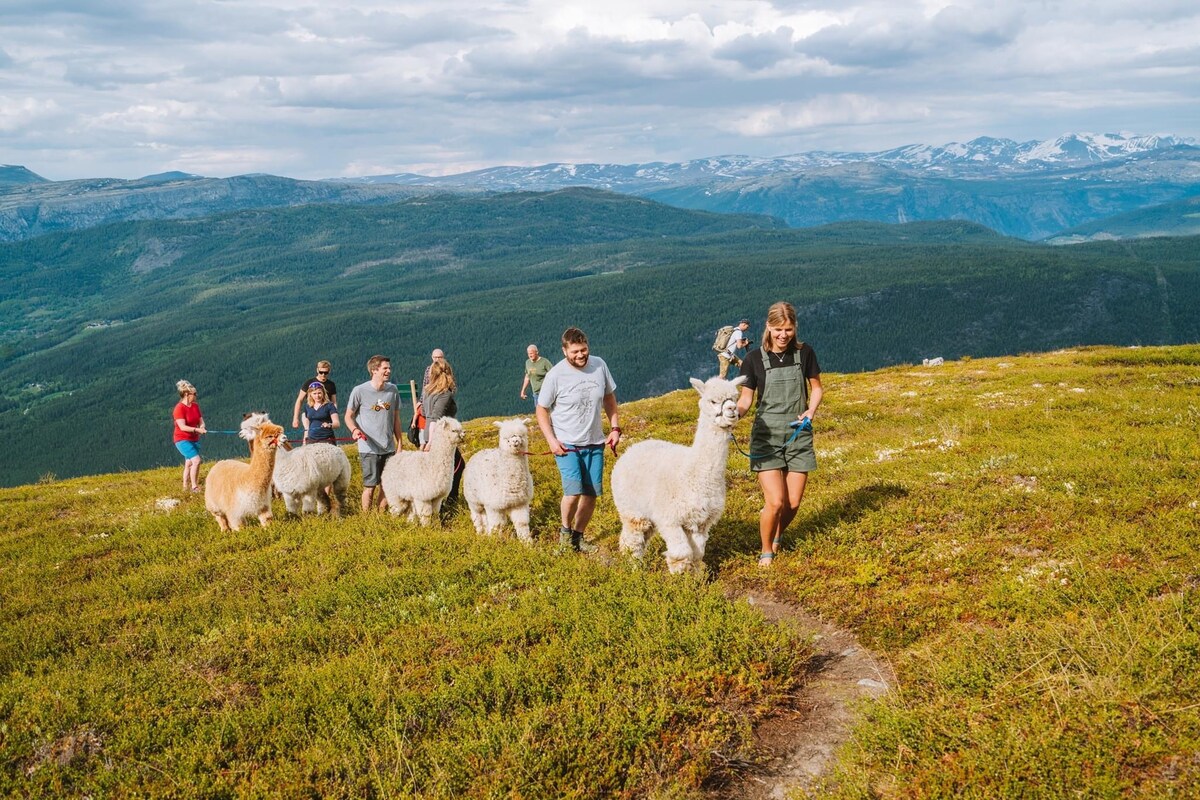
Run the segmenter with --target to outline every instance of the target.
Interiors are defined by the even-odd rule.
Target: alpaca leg
[[[346,489],[347,487],[345,483],[335,483],[330,494],[330,511],[331,515],[338,517],[342,516],[346,501]]]
[[[229,532],[231,528],[227,519],[223,513],[215,512],[210,512],[218,524],[221,532]]]
[[[477,534],[483,535],[488,532],[486,511],[483,505],[476,504],[470,504],[469,509],[472,522]]]
[[[415,517],[423,527],[431,524],[433,513],[433,508],[432,504],[426,501],[414,500],[412,505],[413,511],[411,518]]]
[[[533,544],[533,537],[530,528],[530,508],[526,504],[513,509],[509,513],[509,517],[513,525],[517,538],[524,543],[529,544]]]
[[[442,506],[445,498],[435,498],[430,505],[431,511],[431,521],[435,521],[441,526],[441,519],[440,515]]]
[[[498,509],[489,507],[485,509],[487,534],[491,535],[495,535],[503,526],[506,520],[504,513]]]
[[[666,544],[666,550],[665,557],[669,571],[674,574],[683,572],[692,568],[692,546],[684,529],[678,525],[670,526],[663,526],[659,525],[658,529]]]
[[[269,507],[259,511],[257,516],[261,526],[266,528],[273,519],[273,515]]]
[[[315,499],[316,513],[322,515],[326,514],[330,508],[326,487],[320,487],[315,490]]]
[[[229,530],[236,532],[241,530],[243,520],[239,512],[231,516],[227,516]]]
[[[283,497],[285,508],[288,514],[297,515],[301,514],[301,506],[298,500],[298,496],[293,493],[283,493]]]
[[[699,574],[703,574],[705,570],[704,563],[704,555],[708,534],[708,526],[700,526],[695,531],[690,533],[688,537],[692,551],[692,568]]]
[[[622,529],[619,539],[619,549],[630,554],[639,559],[643,557],[647,538],[653,524],[650,520],[634,517],[628,517],[622,516]]]

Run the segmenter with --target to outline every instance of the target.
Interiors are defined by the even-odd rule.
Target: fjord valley
[[[534,458],[533,545],[476,535],[463,508],[435,530],[351,508],[345,519],[295,518],[222,535],[196,495],[180,495],[178,466],[0,489],[0,721],[0,793],[7,796],[524,797],[744,797],[765,786],[798,796],[838,799],[892,797],[1195,798],[1200,777],[1200,517],[1194,479],[1200,466],[1200,345],[1094,348],[824,375],[827,395],[815,422],[819,465],[780,556],[769,570],[755,566],[761,496],[745,459],[730,452],[727,507],[706,548],[707,577],[668,575],[658,538],[640,566],[615,553],[620,524],[607,497],[589,528],[601,550],[591,556],[555,556],[559,479],[551,458]],[[812,695],[844,652],[821,655],[813,633],[833,627],[892,669],[885,681],[839,686],[852,711],[847,735],[802,783],[771,783],[780,752],[803,753],[826,723]],[[698,397],[691,388],[624,404],[622,421],[630,441],[691,441]],[[820,615],[825,629],[766,622],[763,597]],[[466,457],[496,442],[490,419],[467,422]],[[767,746],[757,734],[779,718],[800,718],[790,739]],[[733,431],[744,448],[749,421]]]
[[[174,381],[185,376],[201,389],[201,404],[211,430],[230,430],[247,410],[265,410],[286,421],[298,385],[318,358],[328,358],[344,391],[364,379],[363,362],[376,351],[393,357],[397,382],[419,379],[432,347],[444,347],[460,379],[459,401],[465,418],[532,410],[517,399],[525,344],[537,341],[552,356],[565,326],[580,325],[613,368],[622,400],[661,394],[716,371],[709,345],[715,328],[744,316],[756,320],[772,301],[786,297],[799,308],[801,335],[818,349],[824,370],[855,371],[928,358],[1009,354],[1084,344],[1165,344],[1200,340],[1200,288],[1194,236],[1051,247],[1006,238],[971,223],[949,221],[907,224],[847,223],[794,231],[773,218],[685,211],[638,198],[584,189],[557,192],[426,196],[378,206],[327,205],[245,211],[192,220],[126,222],[1,245],[0,482],[10,485],[55,476],[138,469],[174,461],[168,438]],[[208,458],[242,454],[239,442],[213,435],[206,442]]]

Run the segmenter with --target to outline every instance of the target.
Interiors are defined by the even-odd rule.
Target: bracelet
[[[618,434],[622,434],[623,432],[621,427],[617,426],[612,426],[610,430],[610,431],[614,431],[618,433]]]

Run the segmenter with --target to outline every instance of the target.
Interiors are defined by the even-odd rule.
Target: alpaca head
[[[699,405],[701,422],[706,420],[718,428],[730,430],[738,423],[737,403],[740,393],[740,387],[747,379],[744,375],[730,381],[716,377],[710,378],[706,383],[692,377],[689,382],[700,394]]]
[[[266,413],[254,413],[245,417],[240,425],[239,436],[251,443],[251,449],[254,450],[256,444],[261,444],[270,449],[276,449],[284,439],[284,429],[280,426],[272,423]]]
[[[524,418],[516,418],[507,420],[494,422],[495,426],[499,428],[499,450],[507,454],[522,455],[528,451],[528,420]]]
[[[461,424],[454,417],[443,417],[431,424],[430,442],[434,443],[440,440],[448,438],[455,448],[465,440],[465,433]]]

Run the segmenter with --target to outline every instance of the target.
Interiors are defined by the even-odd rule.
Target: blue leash
[[[730,439],[733,443],[734,449],[743,456],[751,460],[761,460],[772,457],[781,453],[795,440],[801,431],[812,431],[811,418],[805,418],[804,420],[791,423],[790,425],[793,429],[793,433],[781,446],[770,452],[765,454],[751,454],[743,451],[738,447],[736,439],[731,434]]]

